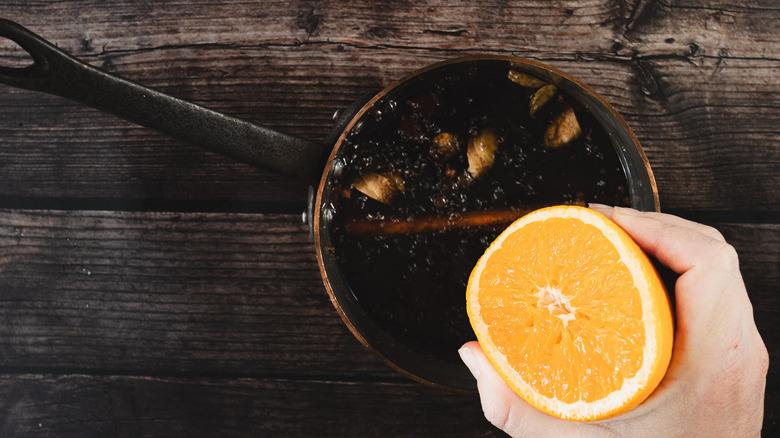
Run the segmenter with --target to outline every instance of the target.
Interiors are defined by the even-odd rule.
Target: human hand
[[[736,252],[716,229],[667,214],[641,212],[631,209],[591,205],[593,209],[609,217],[629,234],[643,250],[680,275],[675,285],[676,329],[671,363],[664,379],[652,395],[635,409],[617,417],[588,423],[579,423],[552,417],[534,408],[512,391],[493,368],[476,341],[465,344],[458,353],[477,380],[483,411],[489,421],[513,437],[672,436],[760,436],[769,355],[754,322],[752,308],[740,273]]]

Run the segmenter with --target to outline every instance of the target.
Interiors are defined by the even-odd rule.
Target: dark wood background
[[[447,393],[405,379],[364,349],[345,328],[322,287],[306,226],[301,221],[307,186],[198,149],[61,98],[0,86],[0,436],[500,436],[483,418],[477,396]],[[321,140],[330,132],[332,112],[428,63],[467,54],[508,54],[540,60],[571,73],[592,86],[621,112],[640,140],[655,172],[663,210],[716,226],[737,249],[758,325],[770,352],[764,435],[780,435],[780,347],[778,283],[780,279],[780,8],[776,0],[553,0],[448,2],[442,1],[253,1],[2,0],[0,17],[15,20],[89,63],[185,99],[307,139]],[[0,65],[24,65],[24,52],[2,39]]]

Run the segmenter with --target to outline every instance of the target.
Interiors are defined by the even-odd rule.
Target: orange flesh
[[[600,230],[577,219],[549,218],[543,222],[531,223],[511,234],[491,256],[479,280],[479,306],[490,337],[512,366],[534,390],[542,395],[570,403],[580,400],[590,402],[598,400],[621,388],[624,380],[633,377],[641,367],[645,338],[640,295],[633,283],[629,269],[621,263],[617,250]]]

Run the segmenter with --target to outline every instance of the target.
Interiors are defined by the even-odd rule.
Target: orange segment
[[[539,409],[562,418],[578,420],[594,420],[613,416],[631,409],[646,399],[660,382],[667,369],[671,356],[673,325],[669,301],[660,279],[646,256],[624,231],[604,216],[587,208],[572,206],[558,206],[538,210],[516,221],[493,242],[474,268],[467,285],[467,307],[470,320],[482,348],[499,373],[518,394]]]

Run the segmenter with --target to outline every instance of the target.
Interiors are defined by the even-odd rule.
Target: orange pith
[[[469,318],[485,353],[508,384],[529,403],[546,412],[566,419],[591,420],[609,417],[633,408],[646,398],[659,383],[665,372],[671,356],[672,318],[665,290],[646,256],[622,229],[600,214],[582,207],[559,206],[536,211],[515,222],[491,244],[473,271],[468,283],[467,300]]]

